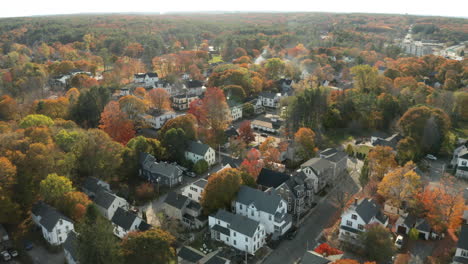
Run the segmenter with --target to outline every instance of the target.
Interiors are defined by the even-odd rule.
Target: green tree
[[[284,74],[286,69],[286,64],[279,58],[272,58],[267,60],[264,66],[266,73],[267,78],[271,80],[277,80],[281,78]]]
[[[201,203],[203,207],[205,214],[209,214],[214,212],[219,209],[224,208],[230,208],[231,203],[238,191],[242,183],[242,178],[241,176],[242,172],[236,169],[225,169],[223,170],[211,175],[208,179],[208,182],[202,195]]]
[[[191,140],[195,140],[198,138],[197,131],[197,121],[195,117],[191,114],[184,114],[186,115],[181,115],[167,121],[159,131],[158,135],[161,140],[168,130],[175,128],[175,129],[180,128],[184,131],[187,139]]]
[[[378,224],[374,224],[376,225],[369,226],[366,231],[361,234],[359,238],[365,250],[367,256],[369,260],[376,261],[379,263],[383,263],[384,261],[388,261],[393,255],[395,251],[395,246],[394,246],[391,234],[386,228]]]
[[[193,171],[198,175],[202,175],[204,173],[208,171],[209,166],[207,162],[203,159],[201,159],[196,162],[193,167]]]
[[[175,160],[180,161],[184,159],[184,154],[185,148],[187,144],[187,140],[185,132],[180,128],[171,128],[163,135],[163,139],[162,142],[164,146],[167,150],[167,152],[170,158]]]
[[[419,231],[415,228],[411,228],[408,234],[408,237],[412,240],[418,240],[419,238]]]
[[[79,262],[82,263],[109,264],[116,264],[123,263],[120,253],[120,249],[118,239],[113,233],[113,228],[111,223],[100,215],[95,205],[92,204],[88,206],[84,221],[77,226],[77,232],[79,235],[76,241],[76,250]]]
[[[55,123],[53,121],[50,117],[43,115],[33,114],[27,116],[20,121],[19,125],[21,128],[25,128],[41,126],[51,126]]]
[[[351,68],[351,73],[355,76],[353,77],[354,81],[354,87],[363,92],[368,93],[372,91],[379,91],[380,89],[379,84],[378,73],[377,69],[368,65],[358,65]]]
[[[94,128],[99,125],[99,121],[101,117],[101,113],[106,105],[110,99],[110,91],[103,87],[92,87],[91,89],[85,92],[80,93],[77,102],[72,107],[70,116],[75,122],[83,127],[88,128]]]
[[[250,103],[245,103],[244,105],[243,103],[242,112],[243,110],[242,114],[244,117],[249,118],[253,116],[254,114],[254,106]]]
[[[397,145],[397,159],[401,165],[409,161],[415,161],[415,160],[419,155],[419,149],[418,145],[414,139],[410,137],[405,137],[405,138],[399,141]]]
[[[176,259],[175,249],[171,245],[175,242],[175,238],[170,233],[159,228],[154,229],[143,232],[131,232],[122,240],[121,245],[122,249],[121,250],[126,263],[170,263]]]
[[[54,205],[63,198],[66,193],[74,191],[72,183],[69,179],[63,176],[60,176],[54,173],[48,175],[46,179],[45,179],[40,182],[40,195],[44,198],[45,202]]]
[[[361,186],[366,186],[369,181],[369,168],[368,159],[366,158],[363,165],[361,169],[361,171],[359,179]]]

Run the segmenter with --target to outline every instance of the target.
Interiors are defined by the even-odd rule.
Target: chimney
[[[357,207],[358,202],[358,198],[354,198],[354,205],[356,205]]]

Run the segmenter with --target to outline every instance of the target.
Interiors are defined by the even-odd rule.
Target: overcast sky
[[[332,12],[355,12],[378,13],[390,13],[447,16],[468,17],[468,2],[464,0],[369,0],[252,0],[138,0],[80,0],[74,1],[52,0],[1,0],[0,17],[11,17],[41,15],[60,14],[91,13],[142,12],[195,11],[309,11]]]

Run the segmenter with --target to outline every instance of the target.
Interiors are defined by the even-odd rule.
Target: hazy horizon
[[[42,16],[65,15],[110,14],[155,14],[200,13],[256,13],[279,13],[302,12],[347,13],[361,13],[403,15],[457,17],[467,19],[468,15],[462,4],[455,0],[448,0],[443,2],[437,1],[410,1],[396,0],[386,5],[370,0],[357,0],[352,2],[344,0],[339,0],[324,2],[311,2],[305,3],[299,0],[289,0],[286,5],[284,2],[273,3],[265,1],[253,1],[241,0],[234,3],[227,3],[211,0],[204,0],[196,2],[190,1],[176,1],[160,3],[149,0],[141,0],[137,3],[129,3],[128,1],[118,0],[110,2],[106,1],[81,0],[79,5],[65,5],[59,0],[45,0],[41,1],[29,0],[20,0],[14,2],[4,3],[0,14],[1,18]]]

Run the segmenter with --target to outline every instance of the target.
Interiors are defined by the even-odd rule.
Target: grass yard
[[[214,63],[223,62],[223,60],[221,56],[213,56],[213,57],[211,60],[210,59],[208,63],[211,63],[209,64]]]
[[[371,146],[363,145],[358,145],[353,147],[355,153],[360,153],[366,156],[367,156],[367,155],[370,151],[372,148]]]

